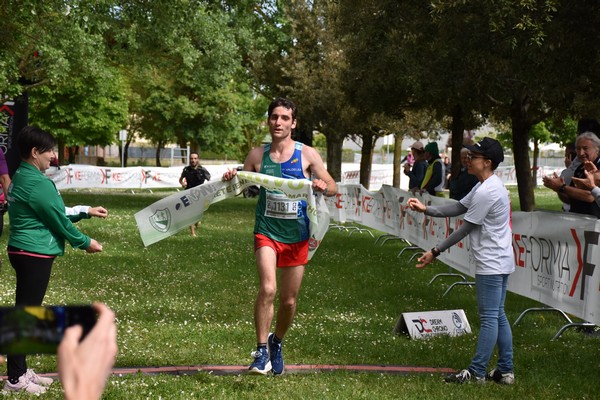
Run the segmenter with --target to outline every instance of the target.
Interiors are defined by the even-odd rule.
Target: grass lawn
[[[104,252],[93,256],[70,248],[56,260],[45,304],[88,303],[95,299],[106,303],[117,312],[119,351],[116,367],[192,365],[214,364],[245,365],[251,363],[250,352],[254,349],[253,304],[257,288],[252,239],[255,199],[232,199],[213,205],[205,214],[198,237],[192,238],[187,230],[144,249],[133,218],[134,213],[171,192],[133,193],[124,192],[64,192],[65,204],[103,205],[111,211],[108,220],[85,220],[78,223],[78,228],[104,244]],[[428,285],[434,274],[449,271],[440,261],[423,270],[416,270],[409,251],[398,257],[402,245],[398,240],[377,247],[370,235],[331,230],[308,267],[299,299],[297,318],[285,339],[284,356],[288,364],[337,364],[402,365],[465,369],[474,353],[479,326],[473,289],[464,285],[442,296],[452,279],[439,279]],[[559,340],[550,340],[565,321],[552,314],[530,314],[513,331],[514,337],[516,385],[507,387],[491,383],[484,385],[445,385],[440,374],[415,374],[411,375],[343,372],[316,372],[289,374],[276,378],[241,375],[216,376],[203,372],[186,376],[137,374],[110,378],[104,399],[482,399],[596,399],[600,388],[600,340],[568,329]],[[440,309],[464,309],[475,334],[455,338],[443,337],[422,341],[391,334],[397,320],[403,312],[436,310]],[[14,273],[4,253],[0,285],[0,302],[11,306],[14,296]],[[540,304],[510,293],[505,304],[510,321],[514,321],[524,309]],[[55,356],[40,355],[29,357],[30,367],[39,372],[56,372]],[[554,194],[539,188],[542,208],[561,209]],[[60,384],[55,384],[43,398],[62,399]],[[0,240],[5,248],[7,237],[6,232]],[[512,190],[514,208],[519,205]]]

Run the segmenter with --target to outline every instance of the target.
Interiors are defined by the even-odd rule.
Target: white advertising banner
[[[283,179],[252,172],[241,171],[230,181],[217,181],[204,184],[166,197],[154,203],[135,214],[135,217],[142,240],[146,247],[178,232],[201,219],[204,212],[210,205],[225,199],[234,197],[242,193],[244,189],[252,185],[259,185],[271,190],[278,190],[285,194],[287,198],[297,200],[305,200],[307,204],[307,213],[309,220],[309,259],[313,256],[327,231],[330,219],[328,208],[321,194],[315,195],[312,189],[312,182],[308,180]]]
[[[514,212],[512,216],[513,238],[513,251],[516,269],[509,280],[510,291],[538,301],[548,306],[557,308],[600,326],[600,267],[600,229],[600,222],[595,218],[560,212],[537,211],[533,212]],[[436,218],[412,211],[405,206],[407,198],[418,197],[424,204],[435,205],[454,200],[426,195],[417,195],[385,185],[376,195],[356,185],[340,185],[337,196],[326,199],[332,218],[338,222],[351,221],[401,237],[423,249],[430,249],[450,235],[462,222],[462,217],[450,218]],[[468,237],[440,255],[439,259],[453,268],[468,276],[475,277],[475,266],[469,250]]]
[[[168,188],[180,188],[179,178],[184,167],[111,167],[71,164],[57,168],[51,168],[45,172],[48,177],[53,180],[58,190],[69,189],[145,189]],[[212,176],[220,178],[227,168],[234,168],[238,165],[211,165],[206,167]]]

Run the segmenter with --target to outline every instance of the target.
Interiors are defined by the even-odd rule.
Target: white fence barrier
[[[514,212],[512,216],[513,238],[512,244],[516,270],[509,279],[509,290],[600,326],[600,223],[598,219],[569,213],[537,211],[533,212]],[[404,206],[412,193],[385,185],[379,192],[368,191],[360,185],[348,185],[340,184],[338,196],[326,198],[332,220],[342,223],[352,221],[405,239],[422,249],[430,249],[460,226],[463,218],[432,218],[413,211]],[[475,266],[469,250],[470,245],[468,237],[439,256],[440,260],[462,273],[474,277]],[[426,195],[418,196],[423,203],[435,205],[454,200]]]

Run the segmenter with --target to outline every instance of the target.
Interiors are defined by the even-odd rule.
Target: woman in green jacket
[[[15,173],[8,191],[8,209],[10,225],[10,232],[7,249],[10,262],[16,273],[15,305],[41,305],[49,282],[52,264],[56,256],[63,255],[66,240],[74,247],[93,253],[102,251],[102,245],[95,240],[81,233],[73,224],[72,220],[78,220],[77,216],[67,217],[63,200],[53,181],[43,174],[56,156],[54,149],[56,142],[52,135],[36,127],[27,126],[17,136],[17,145],[22,161]],[[52,380],[35,374],[32,369],[27,369],[26,359],[24,355],[8,355],[7,360],[7,371],[8,379],[4,386],[4,391],[25,391],[31,393],[43,393]]]

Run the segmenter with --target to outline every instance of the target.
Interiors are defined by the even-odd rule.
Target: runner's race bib
[[[266,192],[266,201],[265,216],[280,219],[296,219],[298,216],[298,211],[300,206],[298,200],[292,200],[286,197],[285,194],[273,193]]]

